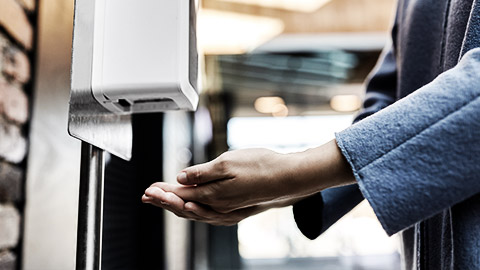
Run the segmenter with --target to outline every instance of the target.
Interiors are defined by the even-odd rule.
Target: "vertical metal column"
[[[80,184],[77,238],[76,270],[96,270],[101,269],[102,223],[103,225],[103,203],[104,163],[104,151],[86,142],[82,142],[81,155]]]

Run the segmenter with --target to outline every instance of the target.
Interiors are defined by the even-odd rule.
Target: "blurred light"
[[[250,51],[273,38],[283,32],[284,26],[283,22],[279,19],[270,18],[266,17],[249,15],[207,9],[203,9],[200,13],[198,21],[198,39],[200,49],[206,54],[241,54]]]
[[[327,3],[331,0],[221,0],[224,2],[230,2],[235,3],[252,5],[270,8],[282,9],[291,11],[302,12],[314,12]]]
[[[283,104],[276,104],[272,109],[272,115],[275,117],[284,117],[288,116],[289,111],[287,106]]]
[[[181,149],[177,152],[177,161],[183,164],[188,165],[190,162],[193,156],[193,155],[189,148],[185,147]]]
[[[333,110],[340,112],[351,112],[360,109],[361,105],[361,100],[358,96],[354,95],[338,95],[333,97],[330,101],[330,105]]]
[[[263,97],[257,98],[254,104],[255,109],[259,112],[267,114],[272,113],[273,113],[280,108],[275,106],[280,105],[286,106],[284,101],[281,97],[277,97],[273,96],[274,97]],[[281,107],[280,110],[282,109]]]

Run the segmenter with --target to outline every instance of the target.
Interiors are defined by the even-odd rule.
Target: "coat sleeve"
[[[315,239],[337,221],[357,205],[364,199],[357,185],[353,185],[329,189],[296,203],[293,207],[294,216],[297,226],[304,235],[310,239]],[[354,122],[360,121],[368,116],[373,114],[393,103],[395,99],[396,89],[396,80],[397,76],[395,59],[393,50],[393,46],[387,46],[381,56],[378,64],[367,80],[367,87],[365,100],[361,111],[356,118]]]
[[[480,192],[480,48],[476,48],[464,55],[457,66],[439,76],[432,82],[381,111],[366,118],[336,135],[338,145],[351,166],[362,193],[371,205],[385,230],[390,235],[407,228],[420,221],[430,217]]]

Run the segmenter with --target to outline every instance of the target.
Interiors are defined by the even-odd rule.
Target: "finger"
[[[179,210],[178,208],[173,207],[169,205],[158,205],[159,208],[162,208],[170,212],[178,217],[196,221],[201,221],[206,222],[206,220],[204,218],[200,217],[197,215],[195,213],[183,210]],[[156,206],[157,206],[153,202],[152,204]]]
[[[173,208],[170,206],[169,206],[164,205],[160,207],[172,213],[178,217],[196,221],[199,221],[206,222],[206,220],[204,218],[197,215],[195,213],[183,210],[180,210]]]
[[[213,196],[211,188],[207,186],[209,185],[203,186],[184,186],[176,184],[171,184],[163,182],[158,182],[151,185],[151,187],[155,187],[159,188],[165,192],[173,193],[185,201],[197,201],[201,203],[206,203],[210,200],[208,199]]]
[[[246,218],[259,212],[258,206],[254,206],[240,209],[227,213],[220,213],[209,207],[193,202],[185,202],[185,211],[191,211],[202,218],[204,219],[200,221],[219,226],[230,226],[236,224],[242,220]]]
[[[142,198],[143,201],[164,209],[169,211],[180,217],[203,222],[208,222],[207,218],[199,216],[195,213],[191,211],[185,210],[185,204],[184,200],[175,194],[169,191],[154,185],[146,190],[145,194]],[[172,186],[171,184],[161,183],[161,187],[167,187]]]
[[[193,185],[206,183],[227,178],[228,176],[226,172],[224,164],[219,158],[214,160],[206,163],[205,163],[189,167],[183,170],[177,175],[177,179],[178,183],[185,185]]]
[[[144,194],[142,197],[142,202],[145,203],[151,203],[153,199],[150,197]]]
[[[214,220],[221,219],[222,214],[216,212],[210,208],[207,207],[194,202],[187,202],[185,205],[185,209],[186,211],[190,211],[198,216],[199,216],[207,220]]]
[[[142,197],[142,201],[146,203],[150,203],[151,204],[169,211],[176,215],[176,216],[193,220],[198,220],[202,221],[205,219],[191,212],[184,210],[184,201],[180,198],[174,194],[169,192],[165,192],[161,190],[156,195],[158,187],[156,187],[152,190],[154,191],[150,190],[147,192],[153,196],[151,197],[144,195]]]
[[[210,208],[197,203],[192,202],[188,202],[185,204],[185,208],[187,211],[191,211],[198,216],[199,216],[203,219],[197,221],[205,222],[206,223],[217,226],[226,226],[236,224],[229,219],[231,219],[228,214],[223,214],[216,212]]]
[[[161,188],[157,186],[153,186],[149,188],[145,191],[145,193],[146,201],[154,204],[158,206],[159,205],[168,205],[173,207],[179,210],[183,210],[185,202],[180,197],[175,194],[171,192],[166,191]]]

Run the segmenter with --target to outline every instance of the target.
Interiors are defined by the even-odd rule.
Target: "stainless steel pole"
[[[101,256],[102,238],[103,216],[103,197],[104,167],[104,151],[86,142],[82,142],[81,155],[81,160],[80,183],[78,217],[77,239],[76,270],[97,270],[101,269]]]

